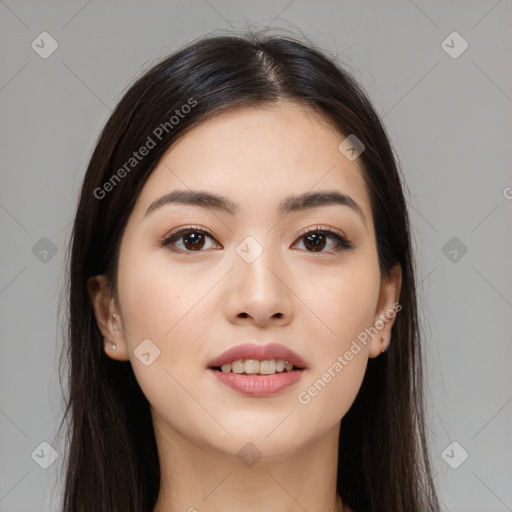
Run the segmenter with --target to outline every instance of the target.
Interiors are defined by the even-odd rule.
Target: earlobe
[[[104,350],[107,356],[116,360],[124,361],[129,359],[126,342],[122,334],[121,321],[118,314],[115,309],[115,302],[112,296],[108,282],[104,275],[97,275],[89,278],[87,283],[89,295],[97,324],[100,331],[104,338]]]
[[[402,270],[400,264],[396,263],[390,271],[389,277],[382,279],[377,309],[373,327],[378,332],[373,338],[370,347],[369,358],[375,358],[387,350],[392,342],[391,335],[391,331],[397,315],[401,308],[399,300],[402,282]]]
[[[106,355],[112,359],[120,361],[125,361],[129,360],[128,352],[126,342],[124,339],[116,341],[119,336],[114,335],[114,337],[110,339],[104,338],[104,348]],[[116,325],[121,322],[117,318],[117,316],[114,312],[112,315],[112,322]]]

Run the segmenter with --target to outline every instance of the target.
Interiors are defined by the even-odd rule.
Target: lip
[[[211,368],[207,370],[220,382],[238,393],[254,397],[266,397],[274,395],[297,383],[302,377],[307,370],[303,369],[269,375],[253,375],[237,374],[229,372],[224,373]]]
[[[254,359],[262,361],[262,360],[279,359],[287,361],[300,368],[306,368],[306,363],[299,355],[282,345],[274,343],[263,345],[249,343],[238,345],[227,350],[212,360],[208,364],[208,368],[220,367],[224,364],[239,360]]]
[[[272,396],[297,383],[307,370],[306,362],[297,354],[283,345],[271,343],[265,345],[250,343],[238,345],[227,350],[208,363],[208,371],[220,382],[238,393],[256,397]],[[284,360],[293,364],[296,369],[270,375],[250,374],[239,374],[215,370],[225,363],[230,363],[237,360],[246,360],[248,359],[264,360],[277,359]]]

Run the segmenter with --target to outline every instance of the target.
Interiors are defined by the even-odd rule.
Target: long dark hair
[[[398,165],[381,122],[363,89],[331,58],[310,43],[305,44],[289,36],[274,37],[251,31],[243,35],[225,35],[198,39],[152,67],[127,90],[101,132],[85,175],[73,228],[68,257],[68,343],[60,359],[68,364],[68,389],[65,413],[58,432],[66,421],[67,459],[63,512],[152,512],[158,495],[160,480],[158,455],[148,402],[138,385],[129,362],[114,361],[106,355],[87,289],[88,277],[106,273],[117,300],[117,260],[123,231],[140,191],[163,154],[177,138],[213,114],[235,106],[258,106],[289,99],[310,107],[327,117],[344,135],[355,134],[366,146],[359,158],[364,168],[364,178],[370,195],[380,268],[385,277],[396,262],[402,266],[401,310],[393,326],[390,350],[369,362],[362,386],[353,404],[341,423],[338,459],[338,494],[357,512],[375,511],[396,512],[439,511],[439,505],[433,482],[425,437],[422,365],[413,256],[408,215]],[[147,143],[150,136],[155,144],[147,156],[127,167],[133,152]]]

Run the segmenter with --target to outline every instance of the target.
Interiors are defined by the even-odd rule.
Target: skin
[[[131,362],[139,385],[150,402],[162,473],[159,498],[154,511],[208,511],[263,510],[296,511],[299,505],[310,512],[346,511],[336,493],[337,450],[340,422],[358,394],[369,358],[378,357],[389,342],[393,318],[387,322],[334,378],[306,404],[298,403],[298,393],[307,389],[348,350],[355,339],[398,301],[401,284],[401,268],[395,265],[388,281],[380,275],[370,203],[359,160],[349,161],[337,148],[345,136],[316,112],[291,102],[280,102],[276,107],[234,108],[209,118],[181,137],[166,153],[145,184],[127,224],[121,244],[118,274],[119,303],[114,299],[105,276],[89,278],[89,291],[99,326],[105,338],[105,352],[110,358]],[[221,384],[206,369],[208,361],[233,346],[255,340],[259,343],[277,342],[290,348],[306,360],[308,368],[300,382],[272,397],[259,398],[242,395]],[[168,204],[145,216],[148,205],[165,194],[177,190],[203,190],[223,195],[240,206],[236,215],[196,206]],[[279,217],[277,204],[290,194],[334,190],[350,195],[362,208],[365,222],[350,208],[341,204],[316,207]],[[355,245],[353,249],[336,252],[336,242],[327,236],[322,252],[309,251],[301,231],[318,226],[340,230]],[[173,230],[193,224],[212,232],[201,251],[192,251],[182,237],[176,241],[176,253],[157,242]],[[249,264],[234,250],[249,235],[263,247],[263,254]],[[147,338],[161,353],[149,366],[143,365],[133,351]],[[263,456],[252,468],[242,464],[236,453],[250,441]]]

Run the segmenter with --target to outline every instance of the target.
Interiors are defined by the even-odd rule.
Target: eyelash
[[[320,234],[325,235],[334,239],[338,247],[333,251],[337,253],[346,250],[354,249],[352,242],[337,232],[331,229],[325,228],[321,226],[317,226],[299,234],[298,239],[301,239],[312,234]],[[185,235],[192,233],[201,233],[216,241],[214,235],[207,230],[198,226],[191,225],[170,233],[161,239],[160,243],[161,247],[166,247],[174,243]],[[180,249],[175,247],[171,249],[174,252],[186,252],[190,253],[199,252],[204,252],[202,249],[195,251]],[[332,251],[325,251],[316,251],[319,253],[328,253]],[[317,253],[314,251],[305,251],[313,254]]]

